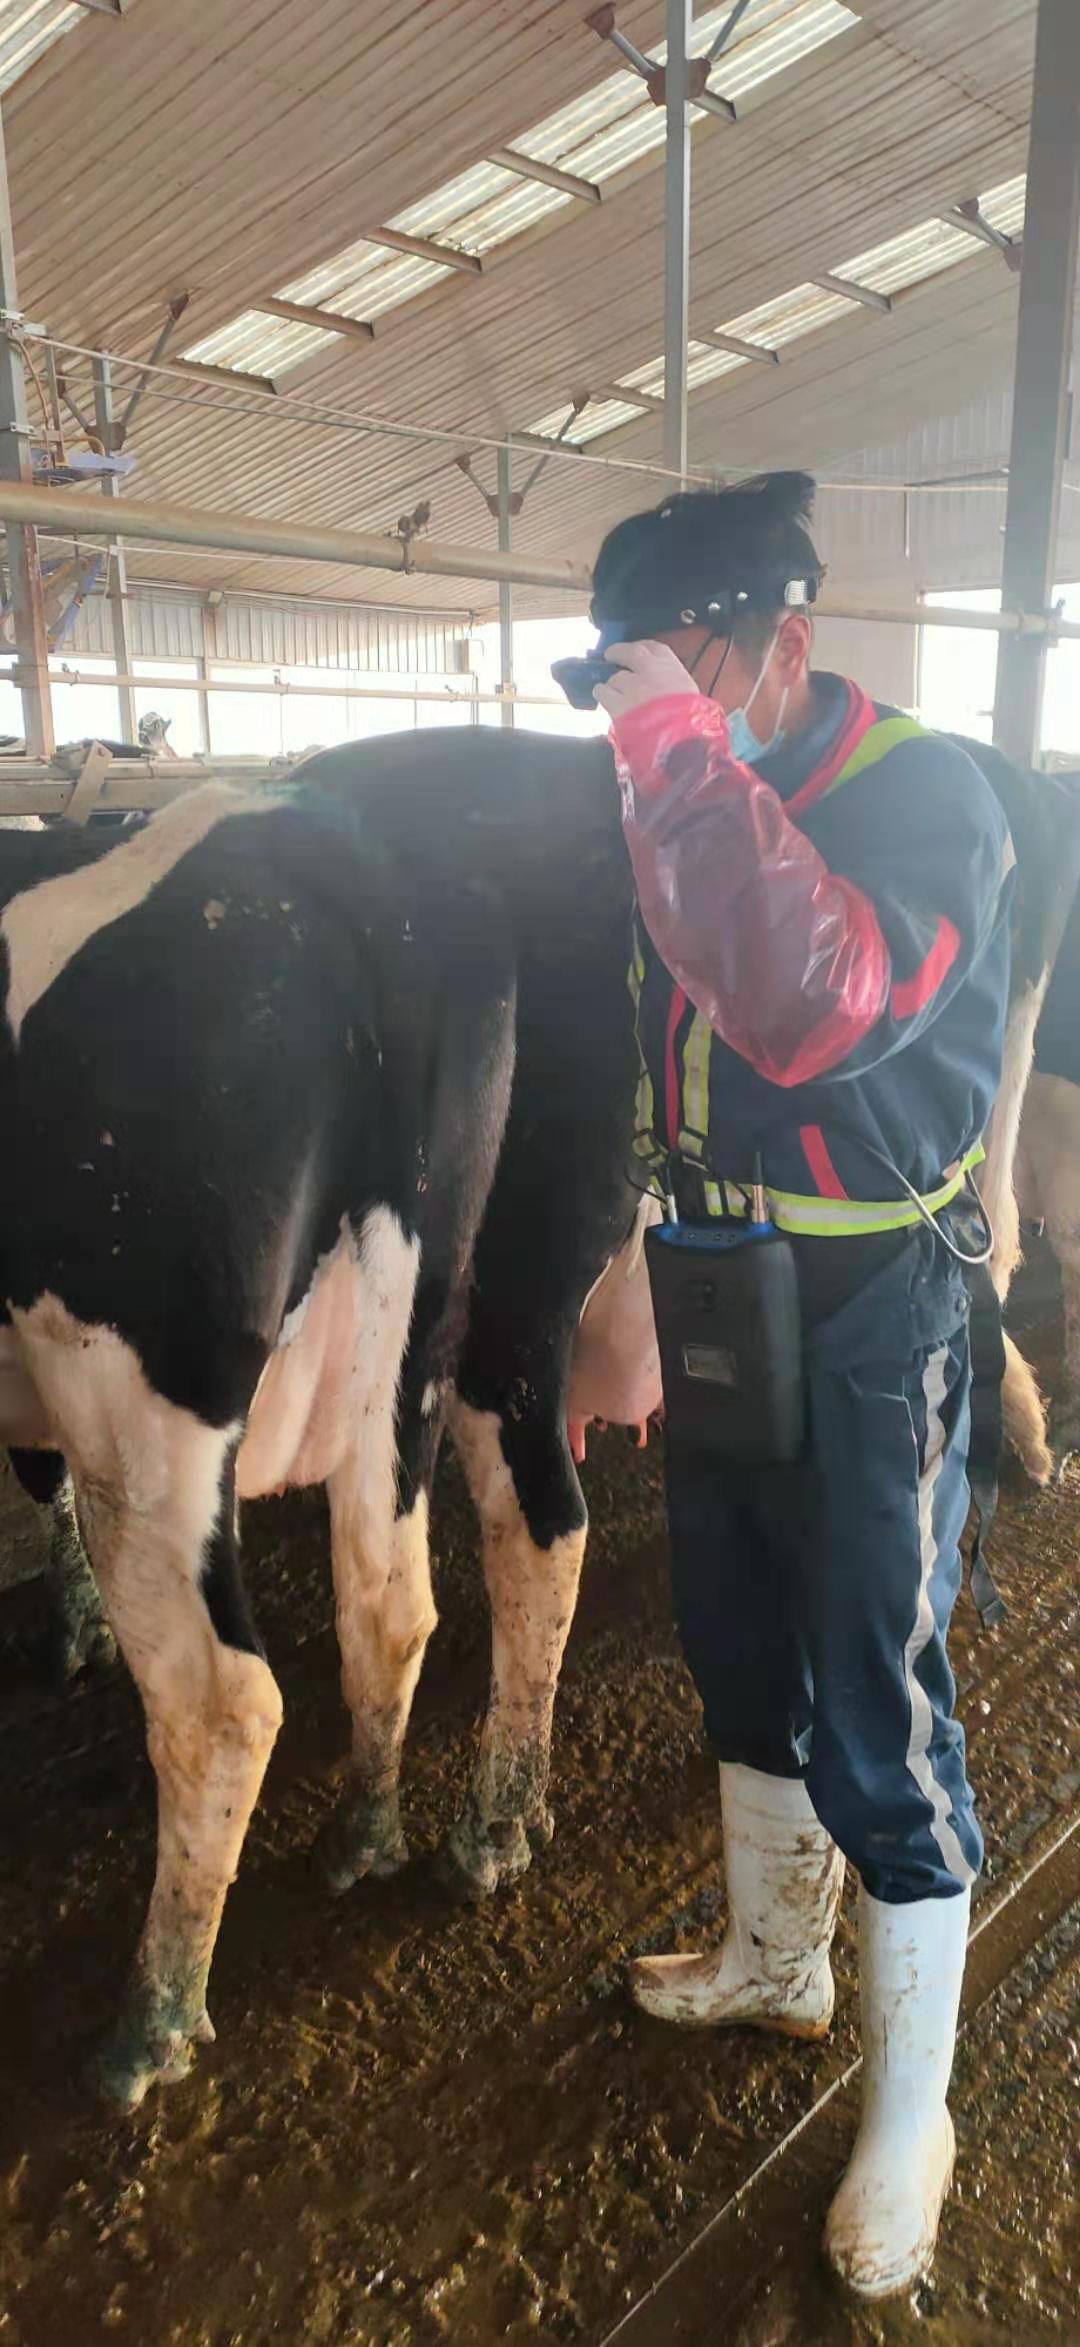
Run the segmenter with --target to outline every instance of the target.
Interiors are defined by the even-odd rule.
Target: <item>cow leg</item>
[[[100,2089],[123,2108],[135,2108],[154,2079],[174,2079],[189,2067],[193,2046],[213,2036],[206,2010],[207,1979],[222,1909],[281,1717],[280,1693],[258,1649],[240,1584],[233,1492],[234,1433],[207,1426],[151,1391],[135,1354],[110,1330],[82,1327],[51,1300],[20,1317],[20,1332],[72,1469],[79,1518],[115,1634],[142,1697],[158,1796],[157,1864],[153,1892],[121,2013],[94,2068]]]
[[[366,1462],[362,1455],[342,1469],[329,1486],[333,1563],[343,1690],[352,1718],[351,1765],[346,1790],[322,1841],[320,1859],[330,1888],[341,1892],[366,1875],[389,1876],[409,1857],[399,1809],[400,1763],[410,1710],[427,1643],[436,1621],[429,1566],[427,1490],[419,1489],[408,1512],[373,1508]]]
[[[83,1669],[108,1666],[116,1659],[116,1645],[94,1576],[86,1558],[75,1511],[74,1492],[64,1461],[57,1453],[11,1450],[11,1464],[21,1484],[46,1519],[47,1545],[43,1576],[50,1623],[49,1640],[59,1678],[67,1683]]]
[[[1020,1187],[1024,1204],[1043,1218],[1047,1236],[1060,1269],[1064,1301],[1065,1335],[1063,1374],[1049,1413],[1048,1438],[1055,1463],[1060,1470],[1080,1445],[1080,1087],[1063,1078],[1035,1073],[1029,1085],[1020,1144]]]
[[[566,1439],[561,1398],[545,1411],[537,1387],[522,1379],[526,1395],[510,1417],[475,1408],[459,1398],[451,1405],[451,1430],[482,1525],[484,1570],[492,1617],[492,1674],[489,1706],[465,1811],[450,1833],[445,1856],[448,1871],[473,1895],[485,1895],[530,1866],[532,1841],[549,1842],[554,1826],[547,1804],[553,1709],[562,1657],[575,1606],[586,1539],[586,1511]]]
[[[399,1769],[409,1714],[428,1639],[435,1624],[428,1554],[428,1502],[437,1424],[419,1470],[406,1477],[401,1450],[406,1419],[409,1456],[417,1459],[421,1396],[415,1392],[431,1308],[426,1280],[417,1288],[417,1249],[387,1217],[381,1232],[375,1280],[362,1266],[361,1277],[377,1296],[378,1330],[364,1345],[354,1439],[342,1464],[328,1480],[337,1628],[344,1694],[352,1722],[351,1764],[343,1797],[321,1841],[320,1858],[330,1888],[341,1892],[366,1875],[389,1876],[408,1859],[399,1808]],[[417,1330],[408,1341],[415,1300]]]

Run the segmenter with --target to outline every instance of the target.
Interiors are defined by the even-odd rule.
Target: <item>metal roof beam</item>
[[[579,200],[599,204],[602,200],[602,190],[599,185],[547,162],[539,161],[523,154],[513,147],[500,147],[489,150],[488,161],[524,179],[544,184]]]
[[[779,350],[756,344],[728,334],[710,329],[692,327],[690,339],[721,351],[725,351],[742,359],[776,365],[781,364],[781,354]]]
[[[665,403],[662,397],[650,392],[616,382],[595,384],[590,391],[590,401],[598,402],[607,400],[630,406],[636,406],[643,411],[664,415]]]
[[[893,308],[892,297],[834,273],[825,271],[812,276],[808,281],[819,289],[831,292],[882,314],[890,314]]]
[[[170,371],[178,370],[199,380],[216,382],[234,389],[251,389],[273,396],[277,395],[277,384],[268,377],[205,362],[179,357],[169,361]]]
[[[953,207],[946,208],[938,215],[944,223],[953,228],[962,230],[972,238],[999,252],[1013,273],[1020,269],[1022,253],[1022,240],[1012,238],[994,227],[981,213],[977,199],[967,199]]]
[[[363,232],[365,241],[473,275],[482,275],[482,261],[476,256],[424,236],[416,236],[386,225]]]
[[[254,299],[250,306],[256,311],[333,334],[365,342],[374,340],[375,327],[367,321],[354,319],[324,308],[296,303],[275,295],[265,295]]]

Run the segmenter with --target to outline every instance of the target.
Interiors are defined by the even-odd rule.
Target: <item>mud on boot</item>
[[[817,1819],[802,1780],[775,1778],[741,1765],[722,1764],[720,1779],[729,1921],[721,1947],[703,1953],[640,1958],[629,1967],[628,1986],[636,2004],[655,2017],[686,2026],[754,2025],[810,2041],[826,2035],[833,2015],[834,1989],[829,1957],[844,1876],[844,1860]]]

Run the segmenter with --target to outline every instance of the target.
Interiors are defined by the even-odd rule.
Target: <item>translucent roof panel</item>
[[[985,220],[1001,233],[1015,238],[1023,234],[1026,199],[1026,175],[1022,174],[983,193],[978,201]]]
[[[850,313],[856,305],[845,297],[810,284],[802,284],[736,317],[719,322],[716,330],[734,335],[740,339],[761,344],[766,349],[776,349],[803,335],[813,332]]]
[[[883,294],[891,294],[926,280],[973,255],[973,241],[965,231],[934,218],[838,264],[836,273]]]
[[[6,89],[64,34],[87,21],[87,10],[69,0],[0,0],[0,90]]]
[[[691,340],[687,347],[687,380],[689,390],[749,363],[736,354],[717,350],[708,345]],[[632,372],[624,373],[620,378],[620,384],[628,389],[636,389],[654,397],[663,398],[665,386],[665,363],[662,357]]]
[[[737,103],[767,80],[859,22],[857,14],[838,0],[798,0],[798,5],[781,4],[781,0],[761,0],[756,10],[752,5],[741,22],[731,48],[725,49],[712,67],[711,86]],[[696,29],[693,47],[699,53],[708,46],[730,9],[720,9],[705,17]]]
[[[371,320],[408,300],[449,274],[448,266],[420,257],[396,252],[362,238],[339,253],[277,290],[283,298],[309,306],[323,307],[354,319]]]
[[[248,310],[227,325],[184,351],[183,356],[195,362],[236,370],[240,374],[274,377],[303,362],[321,347],[331,345],[335,338],[323,330]]]
[[[664,143],[664,110],[652,105],[637,74],[622,70],[513,141],[518,150],[537,160],[550,162],[592,181],[602,181]],[[859,21],[853,10],[834,0],[753,0],[712,74],[715,87],[735,100]],[[730,4],[707,12],[695,27],[692,45],[696,54],[706,51],[730,12]],[[648,54],[660,63],[665,53],[663,43]]]
[[[556,441],[562,433],[564,441],[572,447],[611,431],[628,421],[641,421],[642,409],[628,402],[603,399],[589,402],[566,429],[567,403],[532,425],[529,430],[535,436]]]
[[[428,237],[478,256],[522,233],[544,217],[574,200],[566,192],[524,179],[501,166],[485,162],[460,175],[428,197],[394,216],[388,225],[413,235]]]

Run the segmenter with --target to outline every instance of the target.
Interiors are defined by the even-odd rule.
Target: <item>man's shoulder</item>
[[[883,702],[873,701],[874,721],[860,746],[866,754],[862,772],[871,789],[876,778],[882,793],[891,796],[901,787],[912,812],[925,813],[936,808],[939,820],[949,813],[964,817],[964,829],[983,829],[1003,836],[1009,827],[999,794],[969,745],[932,728],[910,712]]]

